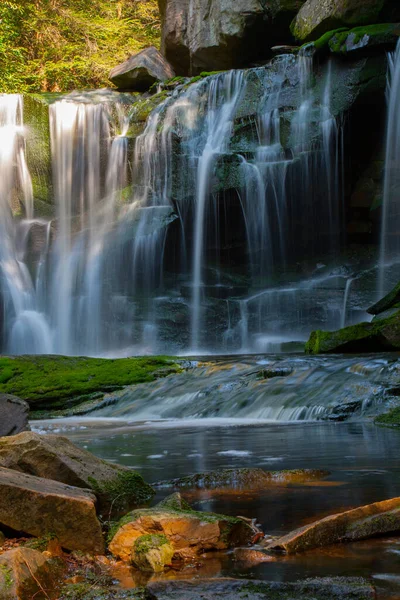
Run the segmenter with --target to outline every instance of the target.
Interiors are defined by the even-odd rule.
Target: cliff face
[[[229,0],[217,0],[213,2],[201,0],[159,0],[159,4],[162,21],[162,50],[179,74],[191,73],[196,74],[204,70],[217,70],[242,67],[268,56],[270,47],[279,43],[287,43],[293,40],[289,28],[290,22],[303,4],[305,0],[238,0],[233,3]]]

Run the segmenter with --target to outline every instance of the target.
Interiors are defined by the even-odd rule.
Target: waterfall
[[[400,184],[400,114],[399,110],[400,100],[400,40],[394,53],[389,55],[389,62],[387,92],[388,107],[384,187],[381,233],[378,287],[378,297],[380,298],[387,292],[385,279],[387,263],[393,260],[398,263],[400,255],[400,211],[399,206]]]
[[[280,56],[264,67],[220,73],[177,88],[152,111],[140,136],[130,132],[130,116],[135,114],[135,99],[124,100],[119,94],[71,94],[50,104],[49,111],[54,217],[34,219],[32,186],[26,156],[21,97],[0,96],[0,162],[4,176],[0,184],[2,218],[1,283],[5,328],[2,333],[3,347],[7,352],[48,352],[64,354],[110,355],[187,351],[251,351],[279,345],[281,340],[302,340],[313,326],[339,326],[343,300],[342,289],[334,277],[293,276],[297,261],[306,255],[316,262],[320,252],[336,252],[339,246],[342,203],[340,129],[331,107],[332,65],[326,66],[316,87],[313,69],[313,55],[307,47],[297,56]],[[39,230],[40,238],[32,259],[31,242]]]

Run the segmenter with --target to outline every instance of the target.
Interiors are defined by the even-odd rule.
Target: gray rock
[[[196,581],[190,580],[185,581],[162,582],[150,583],[146,589],[149,593],[151,600],[243,600],[247,599],[256,600],[267,600],[273,597],[276,600],[325,600],[329,598],[333,600],[372,600],[375,596],[374,590],[365,579],[357,578],[318,578],[290,583],[267,582],[254,580],[237,580],[228,578]]]
[[[116,85],[119,89],[141,91],[147,91],[153,83],[164,81],[168,79],[173,78],[175,74],[171,66],[155,47],[149,47],[137,54],[132,56],[126,61],[112,69],[109,76],[110,81]]]
[[[15,396],[7,394],[0,394],[0,437],[14,435],[29,430],[28,418],[29,416],[29,405],[23,400]]]
[[[307,0],[295,18],[291,26],[292,32],[295,38],[303,41],[314,40],[323,34],[331,30],[342,27],[366,25],[384,21],[395,21],[400,18],[400,8],[395,6],[392,0],[340,0]]]
[[[211,3],[200,0],[159,0],[159,4],[162,22],[162,51],[179,74],[198,73],[202,71],[219,70],[248,66],[251,61],[258,60],[269,56],[272,45],[292,42],[289,29],[290,22],[305,0],[266,0],[262,2],[258,0],[215,0]]]

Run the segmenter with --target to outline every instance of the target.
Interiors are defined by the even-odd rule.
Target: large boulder
[[[337,514],[328,516],[321,520],[311,523],[288,534],[274,541],[266,547],[267,551],[291,554],[341,542],[351,542],[381,535],[395,532],[400,530],[400,498],[394,498]]]
[[[400,308],[400,282],[385,296],[367,310],[368,314],[377,315],[394,308]]]
[[[374,600],[375,592],[373,588],[366,580],[359,578],[337,578],[318,578],[286,583],[278,582],[270,582],[254,580],[216,579],[205,580],[161,581],[148,584],[147,589],[152,600],[237,600],[247,598],[253,600],[325,600],[329,598],[333,600]]]
[[[143,479],[138,473],[129,469],[111,464],[96,457],[90,453],[77,447],[65,437],[56,435],[42,435],[32,432],[25,432],[12,437],[0,439],[0,466],[15,470],[42,478],[49,479],[80,488],[90,488],[98,500],[97,511],[108,516],[120,516],[128,511],[146,504],[154,496],[154,490]]]
[[[159,0],[162,25],[162,52],[173,66],[178,74],[196,74],[202,71],[219,70],[248,66],[250,62],[269,56],[271,47],[278,43],[282,44],[292,40],[289,29],[290,22],[305,0],[266,0],[262,2],[258,0],[214,0],[211,4],[200,0]]]
[[[60,573],[60,569],[50,564],[41,552],[29,548],[19,547],[6,552],[0,556],[0,598],[3,600],[48,600],[58,598],[57,586]]]
[[[396,310],[394,314],[391,314],[384,318],[376,320],[370,323],[365,322],[350,326],[333,332],[318,330],[312,332],[305,348],[306,353],[310,354],[329,353],[359,353],[384,351],[400,349],[400,310]]]
[[[20,473],[16,471],[0,467],[0,524],[17,531],[32,535],[36,537],[43,537],[49,534],[55,535],[63,547],[70,550],[76,550],[96,554],[104,554],[104,544],[101,527],[96,515],[95,504],[96,498],[88,491],[46,479]]]
[[[141,91],[147,91],[153,83],[164,81],[168,79],[173,78],[175,74],[171,66],[168,62],[155,47],[149,47],[134,55],[124,62],[112,69],[109,76],[110,81],[116,85],[119,89]]]
[[[26,402],[15,396],[8,394],[0,394],[0,437],[14,435],[29,429],[28,419],[29,415],[29,406]]]
[[[181,559],[192,558],[208,551],[221,550],[250,542],[254,534],[253,528],[242,519],[209,513],[194,511],[177,493],[152,508],[134,511],[123,518],[116,527],[116,531],[110,543],[109,548],[113,555],[129,563],[135,560],[135,545],[139,537],[156,534],[164,536],[173,546],[175,557]]]
[[[327,32],[336,28],[361,25],[365,25],[388,21],[396,21],[400,19],[400,7],[392,0],[307,0],[301,8],[292,23],[291,28],[293,34],[296,39],[303,41],[307,41],[315,39]]]

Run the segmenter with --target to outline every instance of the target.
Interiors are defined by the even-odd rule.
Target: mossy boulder
[[[186,503],[182,503],[179,494],[174,494],[172,497],[152,508],[133,511],[122,518],[111,531],[111,541],[108,547],[113,555],[131,564],[136,541],[143,536],[155,535],[161,535],[165,536],[174,549],[173,556],[180,559],[190,559],[205,552],[225,549],[250,542],[254,534],[252,527],[242,519],[217,514],[194,511]]]
[[[336,31],[330,38],[328,44],[331,52],[335,54],[340,54],[344,55],[356,52],[363,52],[368,49],[380,46],[394,47],[400,35],[400,24],[378,24],[354,28],[348,31]]]
[[[400,310],[393,315],[370,323],[365,322],[347,327],[333,332],[318,330],[312,332],[305,348],[306,354],[335,353],[355,353],[374,352],[396,350],[400,348]]]
[[[380,415],[375,418],[374,422],[379,425],[390,427],[396,427],[394,428],[400,427],[400,407],[396,407],[385,413]]]
[[[392,4],[391,0],[307,0],[294,19],[291,25],[291,31],[296,39],[304,41],[309,41],[316,38],[333,29],[343,27],[362,26],[381,22],[386,16],[388,21],[396,20],[400,17],[399,8],[390,10],[388,6]]]
[[[142,571],[162,572],[164,570],[165,566],[171,563],[175,551],[173,546],[165,535],[155,534],[148,534],[137,538],[133,546],[131,558],[132,564]]]
[[[0,598],[3,600],[30,600],[34,599],[43,600],[51,600],[59,597],[57,589],[62,569],[59,564],[56,565],[44,557],[40,551],[20,547],[8,551],[0,556]]]
[[[26,432],[15,436],[0,439],[0,466],[81,488],[90,488],[97,498],[97,509],[100,514],[115,517],[135,508],[146,505],[154,495],[154,490],[143,479],[138,473],[129,469],[108,463],[77,447],[65,437],[54,435],[42,435],[32,432]]]
[[[341,542],[350,542],[395,532],[400,530],[400,497],[360,507],[324,518],[291,532],[268,545],[265,550],[273,552],[292,554]]]

